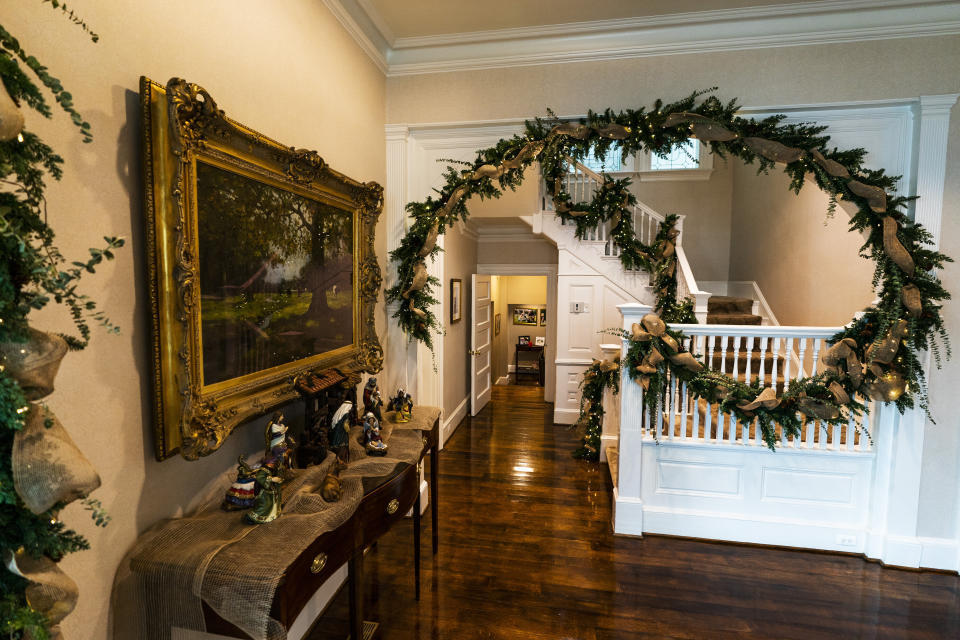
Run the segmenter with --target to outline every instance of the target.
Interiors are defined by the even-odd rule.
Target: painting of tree
[[[204,385],[209,385],[275,367],[353,344],[353,275],[354,213],[271,184],[203,162],[197,161],[198,260],[201,300],[201,328]]]

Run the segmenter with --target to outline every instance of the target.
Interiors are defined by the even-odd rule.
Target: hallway
[[[954,575],[886,569],[859,557],[723,544],[662,537],[626,538],[611,536],[611,485],[606,466],[576,461],[569,454],[579,440],[573,430],[552,424],[552,407],[543,403],[539,387],[494,386],[491,403],[475,418],[466,418],[440,454],[440,552],[434,557],[429,552],[429,517],[424,535],[423,594],[419,603],[414,598],[410,523],[404,523],[387,534],[365,560],[366,618],[380,621],[381,640],[437,639],[464,640],[482,639],[603,640],[648,637],[689,638],[960,638],[960,578]],[[344,638],[347,593],[343,590],[309,639]]]

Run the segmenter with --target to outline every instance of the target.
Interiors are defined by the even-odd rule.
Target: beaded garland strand
[[[927,411],[926,385],[917,351],[929,350],[940,367],[942,343],[949,358],[949,343],[940,310],[949,295],[934,273],[952,259],[926,246],[933,239],[927,230],[907,217],[906,206],[915,198],[891,195],[898,177],[863,167],[866,150],[829,148],[826,127],[810,124],[782,124],[782,114],[758,120],[737,116],[737,101],[721,102],[709,89],[669,104],[657,99],[651,109],[593,112],[579,122],[561,122],[552,116],[527,122],[525,135],[499,141],[495,146],[478,151],[476,160],[463,171],[449,166],[439,195],[406,205],[414,220],[399,247],[390,254],[398,268],[398,284],[386,292],[388,302],[398,304],[394,316],[410,336],[432,347],[432,332],[443,330],[429,306],[437,302],[431,291],[440,283],[427,275],[426,262],[438,254],[437,237],[469,214],[465,203],[469,197],[494,198],[522,183],[524,170],[538,160],[558,216],[575,225],[579,237],[608,221],[624,268],[645,268],[655,275],[657,310],[666,322],[692,322],[689,301],[677,301],[672,225],[662,225],[656,241],[648,248],[636,239],[628,210],[635,201],[629,191],[629,180],[604,179],[590,203],[575,204],[562,186],[569,159],[581,160],[591,153],[602,159],[616,142],[624,158],[643,151],[663,155],[693,137],[709,145],[714,155],[736,157],[765,173],[778,166],[791,178],[790,189],[797,193],[810,178],[831,197],[830,214],[840,199],[856,205],[849,229],[867,235],[859,254],[876,262],[873,281],[879,300],[831,339],[823,374],[791,382],[775,408],[769,391],[705,369],[695,372],[666,359],[652,366],[647,357],[654,349],[661,355],[679,355],[663,345],[664,335],[682,345],[682,335],[668,330],[650,339],[631,340],[626,360],[630,377],[650,385],[646,397],[656,407],[658,386],[669,369],[703,397],[714,397],[723,389],[722,410],[746,419],[757,417],[767,445],[775,446],[775,422],[792,432],[801,421],[796,411],[831,422],[865,410],[852,397],[857,390],[877,400],[895,403],[901,412],[918,405]],[[751,405],[765,392],[760,408],[746,410],[737,407]],[[646,358],[654,373],[637,371]]]

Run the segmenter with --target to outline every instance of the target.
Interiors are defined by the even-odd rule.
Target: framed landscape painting
[[[376,373],[382,366],[382,351],[374,329],[373,313],[382,278],[374,251],[374,228],[382,207],[382,188],[375,183],[360,183],[331,169],[316,152],[284,146],[226,117],[203,87],[175,78],[163,86],[142,77],[141,94],[144,122],[148,270],[153,317],[154,395],[156,455],[159,460],[178,452],[191,459],[214,452],[239,424],[299,397],[294,387],[299,376],[335,367],[350,381],[359,382],[362,372]]]

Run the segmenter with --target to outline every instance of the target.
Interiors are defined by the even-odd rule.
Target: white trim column
[[[386,223],[386,242],[388,254],[385,259],[385,285],[388,289],[397,283],[397,274],[388,253],[398,247],[408,228],[408,217],[405,210],[407,201],[409,174],[409,128],[405,125],[385,125],[386,147],[386,176],[384,214]],[[383,337],[387,379],[379,384],[385,393],[393,394],[398,387],[403,387],[419,402],[417,384],[417,347],[406,335],[392,316],[396,308],[393,304],[386,307],[386,329]]]
[[[615,534],[641,536],[643,531],[643,503],[641,497],[642,465],[642,414],[636,409],[642,406],[643,398],[643,388],[631,379],[625,365],[621,369],[620,404],[620,430],[618,486],[614,491],[613,528]],[[633,323],[639,323],[643,316],[652,311],[652,306],[635,303],[617,305],[623,317],[623,328],[629,332]],[[623,338],[621,358],[625,360],[630,341]]]
[[[950,113],[960,94],[945,94],[943,95],[921,96],[919,100],[919,122],[917,178],[916,195],[920,196],[916,203],[914,220],[921,224],[932,234],[934,248],[939,247],[940,237]]]

